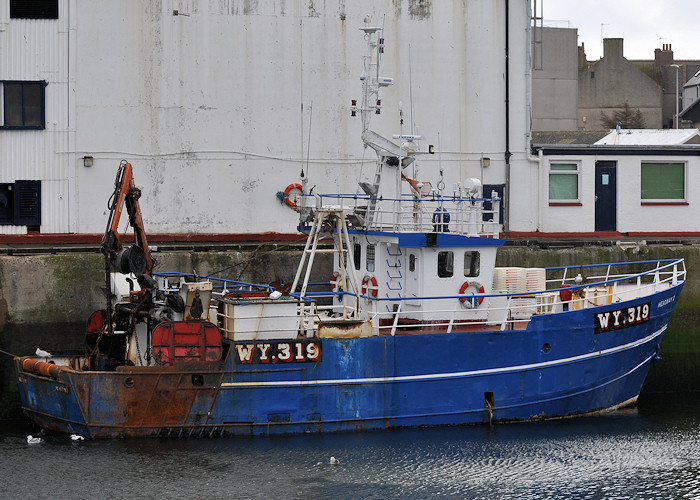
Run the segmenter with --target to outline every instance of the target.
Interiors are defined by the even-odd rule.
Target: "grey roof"
[[[547,132],[543,131],[537,132],[532,132],[532,144],[560,145],[573,144],[588,145],[593,144],[609,134],[610,130],[598,130],[594,131],[553,131]]]

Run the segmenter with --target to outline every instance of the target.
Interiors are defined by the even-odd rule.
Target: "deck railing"
[[[500,198],[469,198],[455,195],[451,196],[431,195],[421,198],[406,195],[399,198],[373,198],[367,195],[339,194],[317,194],[315,198],[316,209],[329,208],[344,210],[351,226],[357,229],[400,232],[425,232],[450,233],[497,238],[500,232]],[[484,208],[484,204],[491,204],[489,209]],[[305,200],[307,206],[312,204],[309,200]],[[303,195],[306,199],[312,195]]]
[[[643,297],[671,287],[685,280],[686,272],[684,259],[666,260],[554,267],[545,269],[548,276],[546,289],[512,293],[495,293],[465,296],[459,295],[412,297],[378,297],[359,296],[362,310],[359,315],[372,322],[375,333],[389,335],[405,332],[440,330],[449,332],[463,328],[490,328],[503,330],[516,328],[525,328],[533,316],[601,306]],[[351,316],[353,300],[339,301],[338,296],[357,297],[351,291],[336,292],[314,292],[307,294],[307,298],[319,301],[331,299],[332,303],[317,307],[320,313]],[[465,297],[473,301],[483,300],[482,305],[472,309],[465,309],[460,299]],[[634,272],[614,271],[635,266],[648,266],[645,270]],[[446,299],[454,301],[454,307],[438,307]],[[421,303],[421,308],[417,309],[405,306],[409,303]],[[344,303],[347,310],[340,311]],[[586,277],[578,276],[583,271]]]
[[[229,338],[250,340],[315,336],[320,323],[338,318],[358,317],[371,322],[373,335],[390,335],[436,331],[450,332],[468,329],[524,329],[533,316],[602,306],[639,298],[667,289],[685,280],[686,272],[684,259],[665,260],[555,267],[547,268],[547,289],[505,294],[497,292],[466,297],[471,301],[484,300],[478,307],[466,308],[460,300],[466,296],[459,295],[412,297],[374,297],[355,294],[349,291],[328,292],[329,283],[311,283],[304,298],[294,293],[279,299],[271,299],[267,294],[274,290],[269,286],[208,277],[214,284],[214,295],[210,309],[216,311],[216,321]],[[412,307],[406,303],[421,303],[419,308]],[[625,272],[624,269],[639,269],[643,265],[645,269]]]

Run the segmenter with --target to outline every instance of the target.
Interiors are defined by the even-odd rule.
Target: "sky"
[[[532,5],[537,4],[538,16],[543,9],[544,26],[577,28],[578,32],[578,45],[584,42],[586,55],[589,61],[597,60],[603,55],[602,38],[624,38],[623,56],[628,59],[645,59],[650,60],[654,58],[654,50],[664,44],[671,44],[675,59],[691,59],[700,60],[700,0],[532,0]]]

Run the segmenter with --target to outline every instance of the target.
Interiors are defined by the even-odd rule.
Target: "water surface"
[[[398,430],[346,434],[217,439],[202,438],[182,439],[86,440],[76,444],[64,435],[47,434],[42,445],[27,445],[25,436],[38,430],[27,423],[3,424],[0,430],[0,498],[208,498],[378,498],[636,498],[700,498],[700,394],[677,397],[643,397],[639,407],[599,416],[546,422]],[[338,457],[339,465],[330,465],[330,456]]]

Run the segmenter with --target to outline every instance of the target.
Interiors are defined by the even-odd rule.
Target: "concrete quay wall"
[[[84,251],[63,253],[22,253],[0,255],[0,351],[0,418],[12,418],[20,414],[14,368],[8,353],[19,355],[32,355],[37,347],[50,351],[82,348],[86,320],[93,311],[104,307],[104,258],[100,253]],[[548,267],[562,265],[685,257],[688,273],[687,282],[662,343],[662,361],[653,365],[643,392],[675,392],[700,391],[700,256],[700,245],[645,245],[578,246],[567,248],[543,248],[539,246],[506,246],[499,253],[497,266]],[[269,244],[234,249],[205,247],[180,250],[162,250],[155,253],[158,271],[175,270],[251,282],[292,282],[301,253],[300,247]],[[331,259],[321,254],[311,281],[328,280],[331,274]]]

